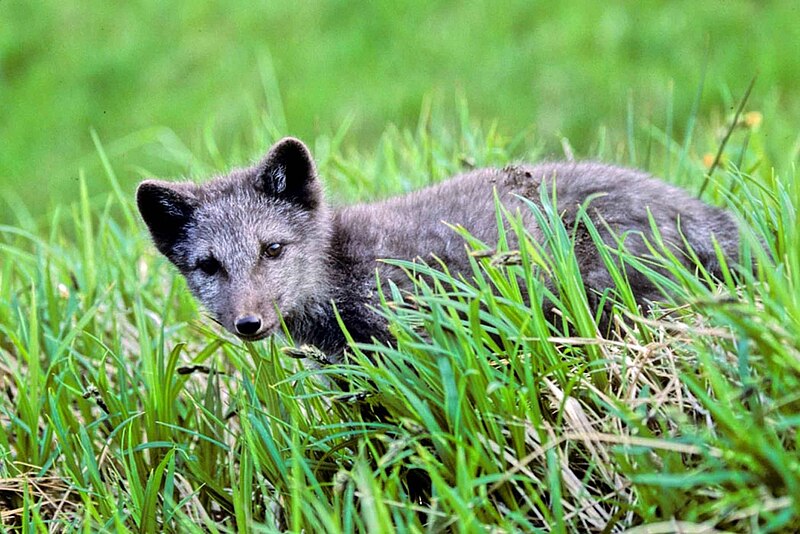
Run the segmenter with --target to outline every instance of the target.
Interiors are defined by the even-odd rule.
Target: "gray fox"
[[[449,225],[460,225],[486,244],[496,242],[498,234],[494,194],[508,208],[519,213],[534,239],[542,236],[530,209],[520,197],[537,200],[541,185],[555,187],[559,215],[575,234],[575,252],[589,299],[614,285],[590,236],[576,221],[579,206],[591,198],[587,211],[606,241],[613,244],[611,233],[625,236],[625,247],[634,254],[646,256],[651,216],[664,239],[687,264],[685,241],[711,273],[719,271],[714,240],[728,258],[737,256],[739,233],[733,218],[721,209],[707,205],[683,191],[636,170],[595,163],[548,163],[475,170],[415,192],[377,202],[333,209],[326,204],[312,157],[306,146],[295,138],[286,138],[276,143],[261,162],[201,185],[145,180],[137,189],[137,205],[157,248],[181,271],[194,295],[223,327],[246,341],[256,341],[280,330],[281,317],[296,343],[313,345],[334,359],[342,355],[347,343],[336,319],[337,312],[355,341],[392,341],[385,319],[375,310],[381,301],[375,273],[385,289],[389,280],[402,290],[414,287],[406,272],[379,259],[441,260],[453,275],[471,276],[470,258],[463,238]],[[661,297],[644,275],[630,269],[626,273],[638,302],[643,304]]]

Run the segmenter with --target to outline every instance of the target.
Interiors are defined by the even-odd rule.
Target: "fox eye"
[[[196,268],[200,270],[207,275],[212,276],[216,274],[220,271],[221,267],[219,261],[212,256],[207,257],[202,259],[197,263]]]
[[[261,248],[261,255],[268,258],[272,259],[276,258],[280,256],[284,248],[283,244],[279,243],[270,243],[268,244],[263,244]]]

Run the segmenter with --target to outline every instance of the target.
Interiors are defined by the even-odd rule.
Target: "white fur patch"
[[[284,165],[280,164],[276,164],[270,171],[270,177],[273,184],[274,190],[276,194],[282,193],[286,188],[286,173]]]

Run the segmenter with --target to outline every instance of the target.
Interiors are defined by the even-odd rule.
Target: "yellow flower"
[[[752,129],[756,129],[761,123],[763,119],[763,114],[758,111],[752,111],[745,114],[743,119],[745,126]]]

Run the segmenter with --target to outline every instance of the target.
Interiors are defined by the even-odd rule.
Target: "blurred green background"
[[[0,195],[0,220],[24,206],[34,215],[45,215],[55,204],[77,199],[79,170],[84,170],[92,192],[108,189],[90,133],[95,130],[127,192],[145,174],[177,176],[191,172],[189,160],[169,156],[165,146],[181,146],[187,155],[204,153],[213,137],[223,161],[261,150],[253,134],[265,112],[285,132],[309,139],[336,131],[350,120],[344,145],[371,150],[388,124],[414,127],[426,97],[447,114],[459,96],[466,98],[473,118],[493,122],[509,136],[531,130],[551,155],[558,156],[561,136],[568,137],[578,156],[591,156],[591,146],[601,127],[624,136],[630,109],[637,124],[660,123],[671,105],[678,135],[689,117],[704,71],[705,87],[697,116],[730,114],[753,75],[759,76],[749,107],[762,110],[781,149],[796,145],[800,100],[800,1],[672,1],[600,2],[524,1],[224,2],[102,1],[70,2],[46,0],[42,2],[0,2]]]

